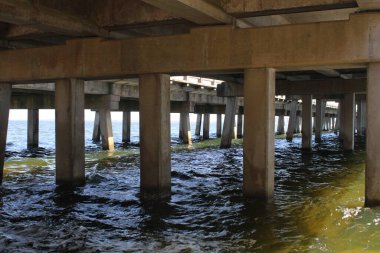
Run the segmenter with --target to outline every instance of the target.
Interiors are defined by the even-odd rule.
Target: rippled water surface
[[[301,153],[300,148],[300,138],[295,138],[292,144],[282,139],[276,139],[275,197],[271,203],[245,200],[242,195],[242,147],[238,145],[233,148],[221,150],[214,148],[175,151],[172,155],[172,198],[164,201],[142,201],[139,196],[139,161],[138,150],[134,147],[121,148],[113,154],[101,151],[97,145],[91,144],[86,153],[86,186],[70,191],[58,190],[55,185],[54,161],[53,150],[40,149],[33,152],[16,152],[10,145],[6,165],[6,173],[0,193],[0,247],[2,252],[42,252],[51,251],[94,252],[343,252],[380,251],[380,209],[363,208],[364,196],[364,161],[363,140],[357,139],[356,151],[352,153],[342,153],[341,144],[334,134],[325,134],[323,144],[314,146],[312,153]]]

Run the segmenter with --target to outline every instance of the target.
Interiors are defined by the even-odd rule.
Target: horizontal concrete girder
[[[322,95],[337,95],[347,93],[366,93],[366,79],[345,79],[338,78],[334,79],[312,80],[298,81],[276,80],[276,95],[305,95],[309,94]],[[218,85],[217,88],[217,95],[221,97],[226,97],[235,96],[242,97],[244,96],[243,92],[244,88],[242,84],[236,83],[229,83],[225,82]]]
[[[308,69],[318,66],[324,66],[333,68],[364,67],[367,63],[380,60],[380,14],[374,13],[352,14],[350,21],[343,21],[290,25],[261,28],[236,29],[229,26],[200,28],[192,30],[190,34],[148,38],[138,38],[119,40],[85,39],[69,41],[66,45],[31,49],[7,50],[0,52],[0,82],[11,82],[16,83],[72,77],[84,79],[95,79],[114,78],[146,73],[167,73],[172,74],[213,71],[234,71],[249,68],[271,67],[282,70],[291,69],[295,70]]]

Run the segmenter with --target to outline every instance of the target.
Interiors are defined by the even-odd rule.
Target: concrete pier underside
[[[279,115],[277,133],[284,134],[284,116],[289,116],[287,140],[291,141],[294,133],[302,123],[302,149],[312,153],[313,115],[315,127],[315,142],[322,142],[322,130],[336,129],[343,140],[343,148],[348,151],[354,151],[355,121],[358,135],[367,134],[366,205],[380,205],[380,165],[378,135],[380,120],[378,105],[380,70],[380,15],[376,10],[380,8],[375,1],[355,1],[349,6],[355,9],[344,19],[315,20],[302,22],[300,16],[285,16],[291,12],[300,12],[309,6],[313,11],[334,10],[339,14],[344,7],[335,2],[322,8],[326,3],[317,5],[295,6],[286,1],[281,5],[273,1],[267,1],[277,12],[271,14],[283,17],[259,27],[258,17],[267,15],[268,10],[261,6],[259,12],[249,4],[226,4],[215,0],[216,5],[200,0],[204,9],[176,0],[169,5],[147,0],[143,2],[165,11],[172,7],[170,14],[178,18],[171,21],[170,15],[155,14],[157,25],[188,20],[181,25],[192,24],[184,31],[162,31],[154,36],[144,36],[144,32],[129,31],[131,26],[138,30],[147,21],[128,24],[114,23],[119,30],[107,30],[110,24],[98,25],[86,22],[74,26],[66,15],[65,22],[51,24],[48,13],[35,14],[34,8],[26,12],[37,15],[31,20],[16,12],[7,22],[30,25],[51,33],[64,32],[65,36],[72,35],[64,28],[71,24],[78,38],[57,44],[18,49],[12,40],[1,43],[17,49],[0,51],[0,164],[2,180],[9,112],[11,108],[28,108],[28,148],[38,147],[38,109],[56,108],[56,180],[58,185],[79,185],[85,183],[84,156],[84,108],[96,111],[93,140],[102,140],[103,149],[113,151],[114,145],[110,111],[123,111],[123,142],[130,142],[131,111],[140,111],[141,185],[142,196],[168,197],[171,190],[170,112],[180,113],[180,139],[185,143],[191,143],[189,113],[197,113],[195,135],[200,135],[203,115],[203,139],[210,139],[210,114],[217,114],[217,137],[221,136],[221,148],[230,148],[237,114],[237,135],[244,138],[243,189],[245,197],[270,199],[274,192],[274,116]],[[215,92],[216,84],[203,87],[169,81],[171,76],[188,74],[223,80]],[[339,116],[336,108],[325,108],[325,101],[339,101]],[[117,80],[138,80],[132,85],[118,85]],[[53,82],[55,87],[36,85]],[[280,102],[276,95],[283,95],[287,98]],[[225,114],[223,129],[221,114]],[[8,0],[4,5],[14,6]]]

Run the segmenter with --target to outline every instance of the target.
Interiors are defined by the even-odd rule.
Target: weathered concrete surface
[[[97,110],[95,113],[94,125],[93,129],[93,133],[92,140],[95,142],[99,142],[100,140],[100,118],[99,113]]]
[[[302,149],[305,150],[310,150],[312,147],[312,95],[303,95],[302,98]]]
[[[171,191],[171,162],[170,139],[170,80],[169,75],[155,74],[146,74],[140,76],[140,83],[139,87],[140,95],[140,149],[141,165],[140,184],[143,197],[152,195],[160,197],[166,197],[170,195]]]
[[[5,158],[6,142],[8,129],[9,113],[11,101],[11,95],[12,85],[10,84],[0,83],[0,183],[2,183],[3,178],[4,162]]]
[[[277,129],[276,134],[281,135],[285,133],[285,119],[284,121],[285,115],[285,110],[281,110],[278,116]]]
[[[85,179],[84,134],[84,82],[76,79],[61,79],[56,81],[56,94],[55,98],[56,104],[55,118],[56,124],[56,183],[59,185],[81,185],[85,183]]]
[[[243,181],[244,195],[247,197],[270,199],[273,195],[274,189],[274,131],[275,95],[275,69],[246,69],[245,74],[244,94],[245,96],[244,144],[243,159]]]
[[[354,92],[349,94],[345,94],[343,102],[344,104],[343,111],[344,109],[344,114],[342,127],[343,139],[343,146],[344,150],[350,151],[354,150],[354,121],[356,113],[355,102],[355,96]]]
[[[216,129],[216,134],[217,138],[220,138],[222,135],[222,114],[217,114]]]
[[[27,145],[28,149],[38,147],[39,143],[39,110],[37,109],[28,109],[27,134]]]
[[[239,113],[237,117],[237,138],[243,138],[243,115]]]
[[[0,52],[0,81],[25,82],[33,80],[47,80],[72,77],[91,79],[101,79],[105,77],[119,77],[147,73],[167,73],[233,70],[248,68],[272,67],[280,69],[303,69],[316,66],[342,67],[347,66],[365,66],[366,63],[380,60],[378,31],[380,27],[380,15],[371,13],[352,15],[350,21],[327,22],[259,28],[235,29],[231,27],[212,27],[193,29],[190,34],[150,38],[137,38],[122,40],[106,41],[99,39],[92,39],[69,41],[66,45],[41,48],[17,50],[6,50]],[[149,63],[145,60],[149,56]],[[40,64],[34,64],[37,60]]]
[[[298,104],[297,100],[292,100],[290,106],[290,112],[289,117],[288,126],[286,134],[286,138],[288,141],[292,141],[295,130],[296,132],[297,116],[297,104]]]
[[[127,143],[129,143],[131,140],[131,112],[129,111],[124,111],[123,114],[122,131],[122,142]]]
[[[203,139],[209,139],[209,135],[210,119],[210,114],[206,113],[204,115],[203,121],[204,119],[203,126]]]
[[[181,112],[180,115],[180,124],[179,128],[180,134],[180,139],[186,144],[190,144],[191,142],[190,122],[189,112]]]
[[[347,93],[362,93],[366,92],[367,83],[365,78],[353,79],[331,78],[332,79],[312,80],[293,81],[283,80],[276,80],[276,95],[306,95],[310,94],[317,95],[337,95]],[[226,82],[217,85],[217,95],[221,97],[228,97],[232,96],[243,97],[243,93],[244,89],[243,84]]]
[[[380,147],[379,142],[380,138],[379,134],[380,124],[380,98],[379,100],[380,92],[380,88],[379,84],[380,80],[380,63],[374,63],[369,65],[368,70],[368,83],[367,106],[367,114],[368,116],[367,121],[366,144],[366,165],[365,188],[365,206],[375,206],[380,205],[380,155]]]
[[[231,143],[234,133],[235,116],[236,110],[236,97],[228,97],[227,100],[225,116],[220,147],[223,148],[227,148],[231,147]]]
[[[103,150],[115,151],[114,143],[114,140],[112,127],[111,112],[108,110],[102,109],[98,111],[100,112],[99,113],[100,133],[102,142],[102,146]]]
[[[324,116],[325,112],[326,102],[325,101],[321,99],[317,99],[316,102],[316,107],[315,126],[315,141],[319,143],[322,139],[322,135]]]
[[[200,135],[202,120],[202,114],[198,113],[197,115],[196,124],[195,135]]]

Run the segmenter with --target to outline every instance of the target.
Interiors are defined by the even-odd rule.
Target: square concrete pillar
[[[239,139],[243,138],[243,114],[241,114],[239,113],[237,117],[237,138],[241,138]]]
[[[203,139],[209,139],[209,134],[210,118],[210,114],[206,114],[208,113],[204,114],[203,131]]]
[[[102,142],[102,146],[103,150],[113,151],[115,150],[114,145],[114,140],[112,126],[111,113],[109,110],[105,110],[101,109],[99,112],[100,131]]]
[[[355,95],[354,93],[350,93],[348,94],[344,94],[343,104],[344,104],[343,108],[344,112],[342,128],[343,140],[343,144],[344,150],[349,151],[355,150],[354,149],[354,124],[356,112],[355,103]]]
[[[315,142],[321,142],[322,130],[322,101],[321,99],[317,99],[316,101],[316,105],[315,122]]]
[[[170,129],[170,76],[159,74],[145,74],[140,76],[139,90],[140,126],[140,144],[141,172],[140,181],[142,197],[166,197],[170,196],[171,188],[171,164]]]
[[[11,102],[11,95],[12,85],[10,84],[0,83],[0,183],[2,183],[4,166],[5,157],[6,143],[8,127],[9,115],[10,106]]]
[[[131,112],[129,111],[124,111],[123,114],[122,131],[122,142],[127,143],[128,143],[132,140],[130,138],[131,124]]]
[[[180,134],[180,139],[186,144],[191,144],[191,137],[190,124],[190,120],[189,113],[187,112],[183,112],[181,113],[180,114],[180,124],[179,128]]]
[[[286,134],[286,138],[288,141],[292,141],[294,133],[296,128],[297,120],[297,111],[298,101],[296,100],[292,100],[289,107],[290,107],[289,110],[290,110],[289,115],[288,126]]]
[[[84,83],[82,80],[72,79],[61,79],[56,81],[55,86],[55,104],[56,108],[55,112],[56,132],[56,184],[61,185],[70,186],[81,185],[85,183],[85,167],[84,128]]]
[[[99,142],[100,140],[100,120],[99,113],[97,110],[95,113],[94,125],[93,129],[93,133],[92,140],[95,142]]]
[[[221,114],[217,114],[216,129],[216,134],[217,138],[220,138],[222,135],[222,116]],[[197,121],[198,123],[198,118]]]
[[[245,115],[244,126],[245,131],[244,134],[243,182],[244,194],[247,197],[269,199],[273,196],[274,188],[274,128],[275,106],[275,70],[263,68],[261,69],[249,69],[245,70],[244,91],[244,111]]]
[[[27,130],[27,147],[28,149],[37,148],[39,145],[39,110],[37,109],[28,109],[28,113]]]
[[[202,120],[202,114],[197,114],[196,124],[195,135],[199,135],[198,136],[200,135]]]
[[[367,117],[366,144],[366,164],[365,187],[365,206],[380,206],[380,142],[379,144],[380,137],[380,98],[380,63],[370,63],[368,68],[367,91]]]
[[[236,105],[237,100],[236,97],[226,97],[227,101],[226,105],[225,116],[222,134],[221,143],[220,147],[223,148],[229,148],[231,147],[232,139],[234,135],[234,129],[235,117],[236,109],[237,103]]]
[[[302,149],[305,150],[311,150],[312,146],[312,95],[303,95],[302,98]]]

